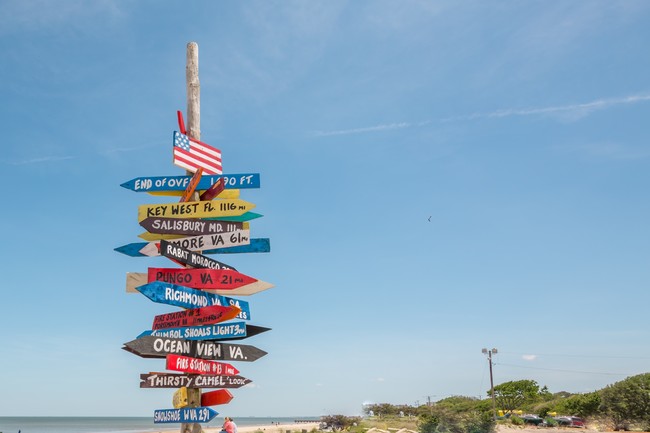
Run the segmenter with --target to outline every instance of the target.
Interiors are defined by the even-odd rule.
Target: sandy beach
[[[310,433],[314,428],[318,429],[319,425],[318,421],[313,423],[281,423],[278,425],[270,424],[260,425],[238,426],[238,433],[253,433],[257,431],[262,431],[266,433],[286,433],[286,431],[297,432],[301,432],[305,430]],[[206,428],[203,432],[210,433],[219,433],[220,428]]]
[[[289,431],[293,433],[299,433],[303,430],[310,432],[314,429],[318,429],[320,423],[316,422],[314,423],[279,423],[279,425],[272,424],[240,426],[237,429],[238,433],[253,433],[259,431],[266,433],[285,433]],[[204,433],[219,433],[222,429],[219,427],[210,427],[202,429]],[[165,430],[163,431],[152,432],[154,433],[168,433],[172,430]],[[180,431],[180,423],[179,425],[176,431]]]

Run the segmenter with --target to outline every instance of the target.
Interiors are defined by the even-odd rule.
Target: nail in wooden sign
[[[231,247],[211,249],[201,252],[204,254],[224,254],[247,253],[266,253],[270,252],[270,240],[267,238],[251,238],[249,244]],[[140,250],[147,246],[148,242],[138,242],[121,246],[114,249],[116,251],[131,257],[147,257],[146,255],[141,253]]]
[[[219,343],[210,341],[189,340],[170,338],[147,336],[125,343],[123,349],[133,353],[144,358],[164,358],[170,354],[182,355],[197,358],[213,360],[237,361],[252,362],[266,355],[266,352],[253,346],[247,345]]]
[[[140,388],[177,388],[181,387],[196,388],[228,388],[230,389],[239,388],[253,382],[251,380],[241,376],[207,375],[198,375],[167,373],[157,373],[140,374]]]
[[[153,330],[190,326],[206,325],[223,322],[235,318],[241,311],[237,306],[225,306],[215,305],[213,306],[203,307],[155,316],[152,327]]]
[[[205,360],[191,357],[175,355],[167,355],[166,360],[166,368],[169,370],[178,371],[191,374],[208,375],[215,375],[234,376],[239,374],[239,370],[230,364],[214,361]]]
[[[250,243],[250,230],[238,230],[234,232],[185,237],[177,239],[169,239],[168,242],[178,245],[184,248],[195,251],[210,250],[216,248],[224,248],[236,246],[247,245]],[[160,255],[158,247],[158,242],[149,242],[143,248],[139,250],[140,253],[151,257]]]
[[[190,183],[191,176],[161,176],[159,177],[138,177],[121,184],[122,187],[137,192],[176,191],[184,191]],[[207,190],[222,177],[225,189],[253,189],[260,188],[260,177],[259,173],[245,174],[211,175],[202,177],[196,188],[199,190]]]
[[[148,268],[148,282],[159,281],[181,285],[196,289],[224,290],[226,291],[244,287],[255,288],[257,292],[273,287],[273,285],[246,275],[236,271],[231,270],[171,268]]]
[[[151,336],[175,338],[180,338],[190,340],[241,340],[271,330],[269,328],[252,325],[248,325],[243,322],[231,322],[201,326],[179,327],[154,330],[147,330],[141,333],[138,338],[145,336]]]
[[[237,318],[245,320],[250,320],[250,312],[249,303],[246,301],[211,293],[178,285],[156,281],[151,283],[136,286],[134,290],[139,292],[154,302],[191,309],[216,305],[220,305],[224,306],[233,305],[239,308],[242,311],[238,314]]]
[[[219,413],[208,407],[198,407],[194,408],[166,409],[154,410],[154,423],[207,423],[216,417]]]
[[[175,203],[144,205],[138,206],[138,221],[153,217],[168,217],[191,218],[240,216],[254,208],[255,204],[238,199],[225,199],[214,201],[196,201],[181,203]]]
[[[140,221],[140,225],[146,230],[151,233],[164,234],[174,234],[190,236],[226,233],[244,229],[249,227],[244,227],[245,222],[237,222],[210,220],[188,218],[150,217]]]
[[[159,247],[161,255],[193,268],[210,269],[228,269],[236,271],[235,268],[208,257],[184,248],[166,240],[162,240]]]

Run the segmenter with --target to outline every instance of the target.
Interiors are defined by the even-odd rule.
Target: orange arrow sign
[[[211,406],[225,404],[229,403],[233,399],[233,395],[226,389],[218,389],[218,390],[202,393],[201,398],[201,406]]]

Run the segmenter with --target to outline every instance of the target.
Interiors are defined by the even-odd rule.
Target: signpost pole
[[[187,132],[189,137],[200,140],[200,89],[198,59],[198,45],[195,41],[187,43],[186,58],[187,119],[188,118]],[[188,407],[199,407],[201,403],[201,392],[200,388],[189,388],[187,391]],[[188,424],[182,423],[180,433],[202,433],[201,425],[197,423]],[[192,201],[199,201],[199,195],[197,191],[192,196]],[[188,171],[187,175],[193,175],[193,173]]]

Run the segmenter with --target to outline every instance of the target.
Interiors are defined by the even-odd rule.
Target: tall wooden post
[[[198,64],[198,45],[195,41],[187,44],[186,65],[187,110],[188,125],[186,127],[188,136],[200,140],[200,88]],[[199,407],[201,404],[201,390],[198,388],[188,388],[187,392],[188,400],[188,407]],[[181,426],[181,433],[202,433],[201,425],[197,423],[183,423]],[[194,201],[199,201],[198,192],[195,192],[191,200]],[[188,171],[186,174],[191,175],[194,173]]]

